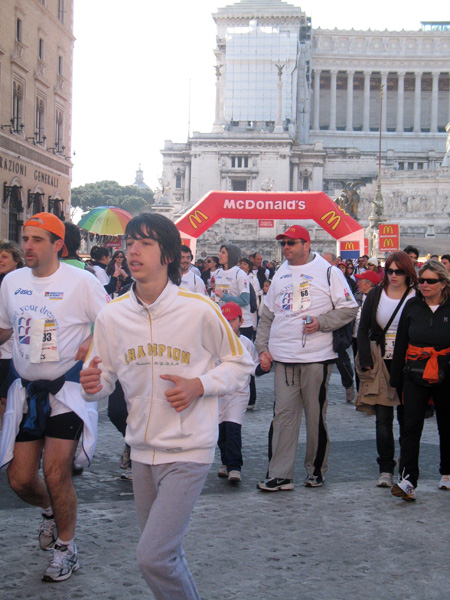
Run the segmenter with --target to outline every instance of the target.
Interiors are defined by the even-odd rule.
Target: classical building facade
[[[212,189],[230,190],[325,191],[332,199],[340,196],[344,182],[360,182],[359,220],[366,227],[379,171],[385,195],[385,214],[390,221],[403,222],[402,239],[418,244],[428,236],[446,237],[450,229],[450,217],[442,218],[442,212],[450,214],[449,169],[441,166],[445,152],[447,124],[450,120],[450,28],[449,24],[424,23],[419,31],[354,31],[313,29],[311,21],[300,8],[279,0],[242,0],[218,10],[213,16],[217,26],[215,119],[210,133],[194,132],[185,145],[166,140],[163,151],[163,179],[166,183],[165,205],[170,204],[174,218]],[[258,228],[257,223],[229,223],[222,221],[199,239],[199,248],[209,253],[218,241],[231,238],[246,250],[257,248],[273,255],[271,241],[286,223],[276,223],[276,231]],[[427,209],[435,192],[430,183],[440,181],[438,214]],[[320,246],[333,247],[329,237],[311,224]],[[419,210],[412,207],[420,192]]]
[[[70,215],[71,149],[73,25],[73,0],[2,0],[0,26],[0,203],[0,234],[2,238],[20,241],[22,223],[34,213],[44,210],[52,212],[64,219]]]

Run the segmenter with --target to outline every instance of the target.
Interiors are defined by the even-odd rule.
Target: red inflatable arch
[[[313,220],[339,242],[359,242],[359,248],[364,248],[364,231],[362,226],[339,207],[332,199],[322,192],[250,192],[210,191],[192,208],[175,222],[182,236],[185,235],[188,239],[197,238],[221,218],[236,219],[259,219],[294,220],[299,221],[307,219]]]

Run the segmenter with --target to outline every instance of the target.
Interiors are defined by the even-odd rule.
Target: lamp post
[[[378,170],[377,189],[375,197],[371,202],[371,212],[368,219],[369,221],[368,235],[369,247],[369,255],[372,256],[379,251],[379,224],[386,221],[384,214],[384,204],[381,186],[381,151],[382,129],[383,92],[384,85],[380,85],[380,111],[379,134]]]

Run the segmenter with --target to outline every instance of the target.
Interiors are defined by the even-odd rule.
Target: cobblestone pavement
[[[295,478],[296,490],[269,494],[257,491],[255,484],[264,477],[267,464],[267,433],[271,418],[273,398],[273,377],[267,375],[257,380],[258,396],[256,411],[247,413],[243,427],[244,463],[242,484],[234,486],[216,476],[220,462],[217,454],[185,539],[186,555],[201,595],[206,600],[438,600],[448,597],[450,540],[447,530],[450,501],[450,492],[438,491],[439,469],[438,437],[435,418],[426,420],[421,449],[421,475],[415,503],[408,503],[392,497],[389,490],[376,488],[377,471],[374,418],[357,412],[347,403],[338,375],[334,373],[330,381],[328,420],[331,446],[326,484],[320,489],[303,488],[304,428],[302,424]],[[139,534],[134,508],[131,483],[120,480],[119,458],[122,448],[121,436],[109,422],[104,403],[100,409],[100,430],[98,448],[92,467],[75,480],[79,501],[77,540],[82,568],[67,581],[56,584],[40,582],[50,556],[38,550],[37,535],[40,519],[39,510],[26,505],[10,491],[4,473],[0,477],[1,557],[0,600],[64,600],[68,598],[86,600],[123,600],[153,597],[141,577],[136,564],[135,551]]]

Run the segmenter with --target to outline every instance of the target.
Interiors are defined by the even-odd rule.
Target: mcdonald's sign
[[[202,222],[209,220],[209,217],[203,212],[199,210],[195,210],[190,216],[189,214],[189,222],[192,227],[194,230],[198,229],[198,228]]]
[[[320,220],[323,221],[327,222],[330,226],[332,230],[335,230],[338,226],[339,225],[341,220],[341,216],[336,214],[335,210],[330,210],[321,217]]]
[[[341,251],[352,251],[359,250],[359,242],[357,241],[344,241],[346,242],[341,242]]]
[[[383,252],[390,252],[399,250],[399,224],[379,224],[379,250]]]

